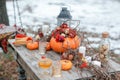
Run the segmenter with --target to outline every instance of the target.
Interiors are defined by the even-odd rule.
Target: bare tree
[[[6,0],[0,0],[0,24],[10,25],[9,24],[9,22],[7,13],[6,4]]]

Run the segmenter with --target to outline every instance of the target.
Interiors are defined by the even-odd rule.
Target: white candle
[[[85,57],[86,49],[86,47],[82,46],[79,47],[79,52],[83,54],[83,57]]]
[[[42,27],[42,31],[44,35],[46,35],[49,29],[49,26],[47,25],[43,25]]]

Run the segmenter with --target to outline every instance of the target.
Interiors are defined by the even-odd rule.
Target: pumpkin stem
[[[67,63],[69,62],[65,60],[64,62]]]

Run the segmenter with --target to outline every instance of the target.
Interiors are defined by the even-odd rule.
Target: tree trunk
[[[6,0],[0,0],[0,24],[10,25],[9,24],[9,22],[7,13],[6,4]]]

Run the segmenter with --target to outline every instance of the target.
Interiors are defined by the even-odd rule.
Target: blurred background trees
[[[2,24],[9,25],[9,21],[7,13],[6,4],[6,0],[0,0],[0,24]]]

